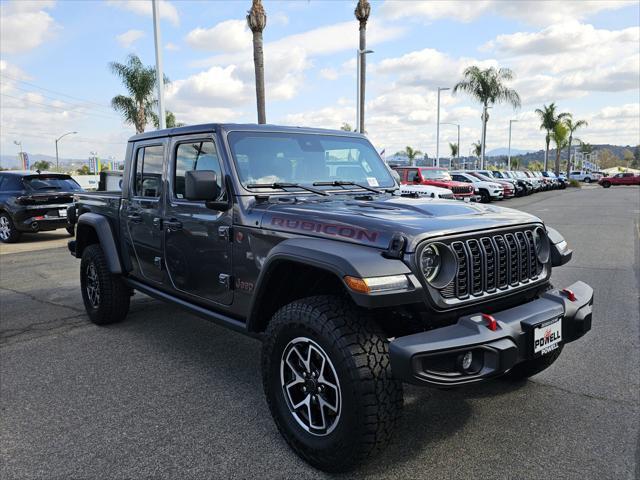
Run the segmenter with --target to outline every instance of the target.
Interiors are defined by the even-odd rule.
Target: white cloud
[[[144,31],[132,29],[125,32],[116,36],[116,40],[122,47],[127,49],[131,47],[136,41],[144,37],[145,35]]]
[[[335,69],[331,68],[324,68],[320,70],[320,73],[321,77],[327,80],[332,80],[332,81],[337,79],[339,75],[337,71]]]
[[[130,11],[137,14],[152,17],[152,2],[147,0],[108,0],[106,4]],[[177,26],[180,22],[179,14],[175,6],[167,0],[159,0],[159,11],[161,19],[165,19]]]
[[[408,18],[430,22],[441,19],[451,19],[462,22],[469,22],[483,15],[498,15],[515,19],[534,25],[549,25],[569,19],[584,19],[601,11],[618,9],[638,4],[632,0],[606,0],[556,1],[523,0],[510,2],[501,0],[469,0],[465,2],[450,0],[430,1],[404,0],[402,1],[386,1],[380,9],[380,14],[384,17],[395,20]]]
[[[0,12],[0,51],[5,54],[16,54],[28,52],[53,37],[56,31],[61,28],[45,10],[52,8],[55,2],[51,1],[13,1],[2,5]]]
[[[218,52],[237,52],[247,48],[252,45],[252,37],[245,20],[227,20],[217,24],[211,28],[205,29],[199,27],[189,32],[186,38],[186,42],[192,47],[199,50]]]
[[[285,26],[289,24],[289,17],[283,12],[277,12],[273,14],[269,14],[268,19],[268,23],[275,25]]]
[[[640,103],[631,103],[618,106],[608,107],[603,108],[594,118],[611,119],[636,119],[640,118]]]
[[[181,48],[177,45],[171,42],[169,42],[165,45],[165,49],[169,51],[179,51],[180,49]]]

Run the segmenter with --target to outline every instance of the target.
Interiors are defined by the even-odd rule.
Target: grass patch
[[[571,179],[570,181],[569,179],[568,187],[581,188],[581,182],[577,180],[573,179]]]

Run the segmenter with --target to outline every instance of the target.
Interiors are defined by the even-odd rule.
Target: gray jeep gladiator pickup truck
[[[78,193],[67,215],[76,226],[76,239],[68,243],[72,255],[81,259],[80,276],[82,295],[90,320],[100,325],[124,320],[134,290],[171,303],[214,322],[262,340],[262,371],[264,391],[274,422],[292,449],[313,466],[328,471],[348,471],[387,444],[403,406],[403,382],[447,389],[493,378],[522,379],[546,369],[559,357],[564,345],[581,337],[591,328],[593,290],[582,281],[558,290],[550,284],[551,268],[566,263],[573,255],[562,236],[535,217],[513,209],[402,195],[389,169],[365,136],[349,132],[261,125],[208,124],[143,133],[129,139],[121,192]]]

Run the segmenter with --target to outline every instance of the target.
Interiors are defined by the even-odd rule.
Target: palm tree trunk
[[[138,110],[136,116],[136,120],[135,124],[136,128],[136,133],[139,134],[144,132],[146,124],[146,119],[145,121],[146,115],[145,108],[143,104],[139,104],[138,106]]]
[[[571,153],[572,139],[572,135],[569,136],[568,147],[567,167],[567,177],[571,169]]]
[[[487,111],[487,105],[486,102],[483,106],[482,123],[482,136],[481,151],[480,168],[485,170],[485,160],[486,138],[486,130],[488,118]]]
[[[560,162],[561,148],[557,147],[556,150],[555,172],[556,175],[559,175],[560,167]]]
[[[547,171],[548,169],[548,161],[549,151],[550,139],[550,135],[549,131],[547,131],[546,142],[546,147],[544,161],[544,170]]]
[[[253,43],[254,63],[255,73],[256,95],[257,104],[258,122],[260,124],[266,124],[265,96],[264,73],[263,44],[263,40],[262,31],[253,31]]]

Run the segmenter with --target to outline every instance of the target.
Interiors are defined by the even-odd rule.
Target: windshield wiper
[[[280,189],[285,190],[288,188],[298,188],[320,195],[324,196],[328,196],[329,194],[322,190],[302,185],[297,183],[281,182],[274,182],[270,183],[249,184],[245,186],[248,188],[265,188]]]
[[[382,191],[372,187],[362,184],[350,181],[330,181],[326,182],[314,182],[313,185],[316,186],[336,186],[334,187],[354,186],[373,192],[379,194],[383,193]]]

